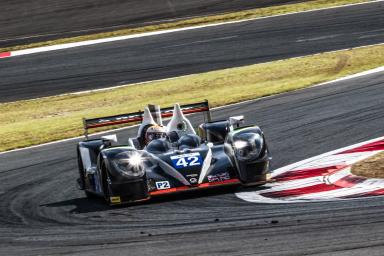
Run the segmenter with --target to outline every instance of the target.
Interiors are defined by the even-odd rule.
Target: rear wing
[[[108,126],[133,123],[142,121],[144,112],[142,110],[137,112],[117,115],[104,117],[95,118],[89,119],[83,118],[84,136],[88,139],[88,130],[90,129]],[[211,120],[211,115],[208,100],[197,103],[182,105],[179,106],[184,114],[189,114],[201,112],[205,112],[205,116],[208,122],[212,121]],[[160,110],[161,117],[165,118],[173,116],[173,107],[168,107]],[[156,105],[148,105],[151,112],[155,109]]]

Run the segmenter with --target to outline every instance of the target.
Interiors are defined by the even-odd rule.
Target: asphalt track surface
[[[32,1],[24,0],[2,0],[0,4],[0,48],[10,46],[67,37],[99,32],[111,31],[131,27],[135,27],[178,20],[193,17],[264,7],[297,2],[302,2],[303,0],[209,0],[111,0],[107,1],[99,0],[36,0]]]
[[[173,33],[89,46],[8,58],[0,60],[0,102],[5,102],[105,87],[164,78],[262,62],[340,49],[384,42],[384,2],[367,4],[277,17]]]
[[[77,176],[74,140],[0,155],[0,255],[201,255],[382,255],[384,247],[384,197],[368,198],[347,201],[287,204],[253,204],[242,201],[233,194],[236,188],[214,190],[198,193],[187,193],[176,196],[164,197],[145,204],[111,208],[96,200],[89,200],[74,187]],[[384,72],[363,77],[279,95],[220,109],[213,111],[213,118],[218,119],[226,118],[230,115],[244,114],[248,123],[257,123],[264,129],[274,159],[272,167],[276,168],[335,149],[381,136],[384,132]],[[135,128],[118,132],[118,138],[123,141],[136,132]],[[195,116],[190,118],[195,124],[201,117]]]

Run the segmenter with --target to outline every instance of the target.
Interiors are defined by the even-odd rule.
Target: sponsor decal
[[[110,197],[110,202],[113,204],[120,204],[121,203],[121,199],[120,196],[112,196],[114,197]]]
[[[172,156],[170,158],[172,161],[173,166],[177,169],[190,167],[197,166],[201,166],[202,164],[202,158],[200,154],[201,153],[195,152],[197,153],[191,153],[178,155]]]
[[[156,188],[159,190],[168,189],[170,188],[170,184],[169,181],[158,181],[160,182],[156,182]]]
[[[195,177],[189,179],[189,180],[191,184],[196,184],[198,180],[196,179],[198,178],[193,178]]]
[[[230,176],[228,172],[223,172],[225,173],[221,173],[214,175],[209,175],[207,176],[208,182],[218,182],[228,180],[230,179]]]

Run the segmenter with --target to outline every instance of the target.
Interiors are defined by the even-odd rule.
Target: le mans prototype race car
[[[257,126],[251,126],[239,127],[243,122],[243,116],[229,117],[229,120],[212,121],[208,101],[181,106],[175,103],[174,107],[162,109],[155,105],[149,105],[143,112],[139,112],[106,117],[83,120],[86,140],[78,143],[77,149],[79,172],[78,184],[80,189],[85,191],[86,197],[101,196],[111,205],[147,200],[156,195],[232,184],[253,185],[265,184],[268,180],[270,155],[262,130]],[[95,139],[88,139],[88,129],[112,125],[132,123],[141,122],[137,138],[129,138],[125,144],[118,145],[116,135],[110,135]],[[204,112],[204,122],[197,127],[199,136],[184,114]],[[162,126],[162,118],[171,117],[167,125]]]

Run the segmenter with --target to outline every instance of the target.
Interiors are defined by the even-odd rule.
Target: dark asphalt
[[[383,255],[384,241],[384,199],[380,197],[338,202],[326,202],[277,205],[248,203],[240,200],[230,191],[221,190],[163,198],[146,204],[133,206],[109,208],[98,201],[87,200],[81,191],[75,189],[76,176],[75,141],[71,141],[0,155],[0,255],[178,255],[376,255]],[[264,129],[273,157],[273,169],[325,152],[384,135],[384,72],[365,77],[307,89],[232,106],[213,111],[213,117],[219,119],[233,115],[244,114],[248,123],[257,123]],[[130,129],[118,134],[121,141],[135,130]],[[197,117],[191,119],[196,123]]]
[[[368,4],[271,18],[154,36],[90,46],[9,58],[0,60],[0,102],[14,101],[18,100],[105,87],[164,78],[262,62],[340,49],[384,42],[384,2]]]
[[[36,0],[32,1],[26,0],[2,0],[0,4],[0,48],[10,46],[86,34],[147,25],[200,16],[271,6],[306,1],[304,0],[192,0],[76,0]]]

